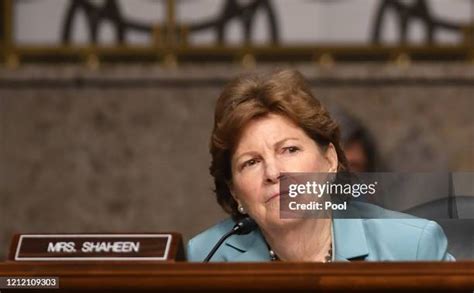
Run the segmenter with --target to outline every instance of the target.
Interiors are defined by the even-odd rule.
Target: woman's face
[[[233,196],[244,208],[247,213],[261,226],[277,225],[282,223],[279,212],[279,192],[280,174],[284,172],[335,172],[337,168],[337,155],[334,147],[331,143],[325,152],[299,127],[286,117],[275,114],[270,114],[251,121],[244,129],[232,158],[232,182],[230,189]]]

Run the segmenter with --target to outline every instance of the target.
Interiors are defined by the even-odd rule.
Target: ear
[[[331,142],[328,146],[324,155],[327,161],[328,165],[328,172],[337,172],[338,166],[338,159],[337,152],[334,145]]]

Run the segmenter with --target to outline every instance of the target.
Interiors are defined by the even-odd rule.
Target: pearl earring
[[[242,205],[239,204],[238,207],[238,211],[242,214],[246,214],[245,210]]]

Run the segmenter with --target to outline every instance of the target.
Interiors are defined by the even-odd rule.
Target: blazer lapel
[[[333,219],[333,228],[335,248],[335,261],[347,261],[364,260],[368,256],[369,252],[363,224],[361,219]]]
[[[242,262],[248,262],[269,261],[270,259],[268,248],[264,239],[259,230],[257,229],[246,235],[235,235],[230,237],[225,243],[228,246],[240,252],[237,256],[233,258],[233,261]]]

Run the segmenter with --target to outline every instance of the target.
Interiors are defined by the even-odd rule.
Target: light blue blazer
[[[333,248],[335,261],[351,261],[355,260],[376,261],[433,261],[450,260],[454,261],[454,257],[447,252],[447,240],[441,227],[433,221],[413,217],[411,218],[382,218],[359,219],[333,219]],[[270,261],[269,251],[261,232],[257,229],[246,235],[234,235],[227,239],[216,252],[211,260],[215,262],[261,262]],[[188,260],[198,262],[203,261],[212,248],[224,234],[228,232],[235,224],[232,219],[227,219],[192,238],[187,245],[187,254]]]

